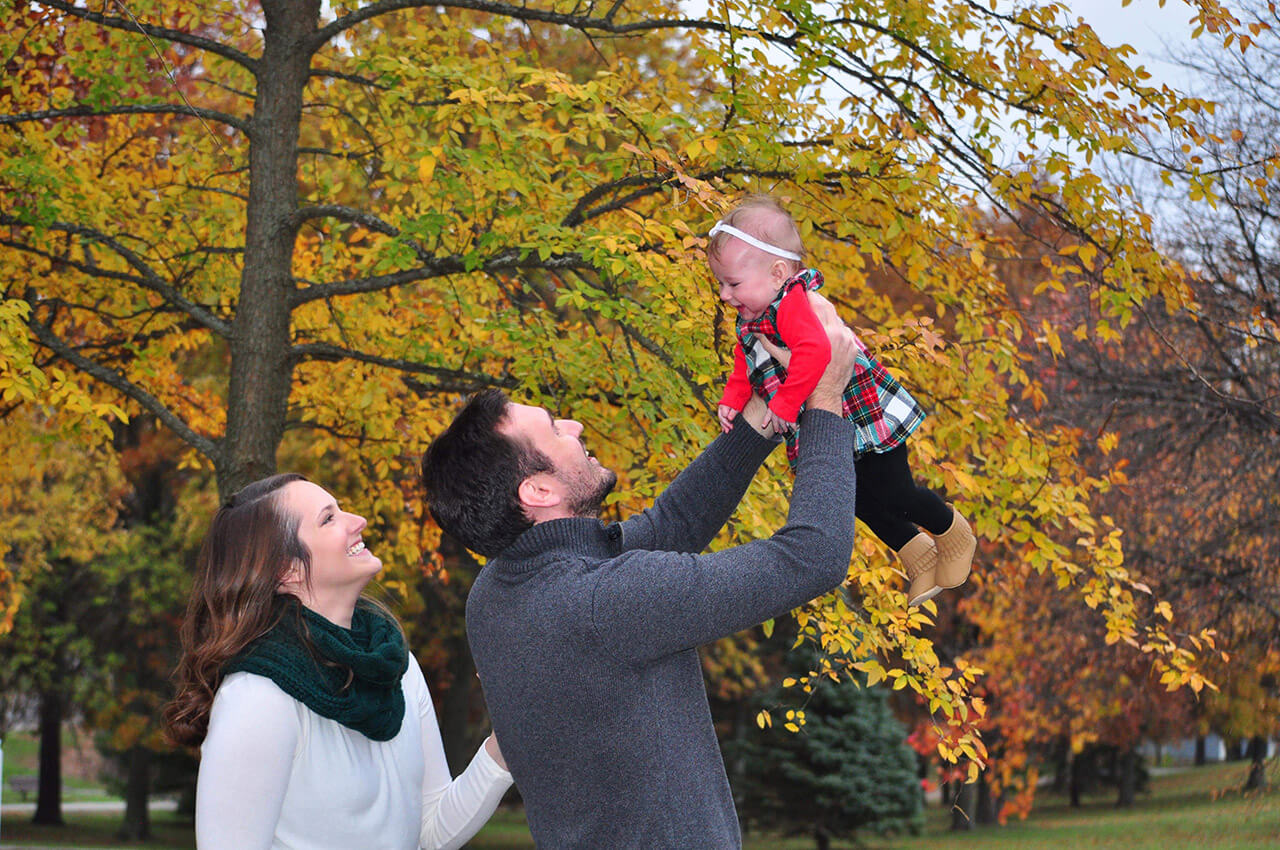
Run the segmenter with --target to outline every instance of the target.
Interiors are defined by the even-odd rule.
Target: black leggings
[[[952,524],[952,511],[940,497],[929,489],[916,485],[912,478],[905,443],[884,453],[866,452],[855,460],[856,482],[855,514],[884,542],[896,552],[919,533],[917,525],[936,535],[945,532]]]

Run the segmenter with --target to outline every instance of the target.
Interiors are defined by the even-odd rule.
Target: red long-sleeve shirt
[[[825,330],[808,302],[807,293],[803,286],[793,286],[782,298],[777,307],[776,326],[778,333],[791,355],[784,381],[768,404],[773,413],[787,422],[796,423],[801,407],[813,390],[830,360],[830,344]],[[734,346],[734,369],[728,379],[720,403],[739,411],[743,409],[752,394],[744,351],[740,341]]]

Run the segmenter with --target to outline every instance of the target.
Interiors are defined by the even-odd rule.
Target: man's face
[[[553,418],[545,408],[512,403],[507,407],[507,415],[497,428],[501,433],[522,441],[548,458],[554,466],[551,474],[561,487],[566,506],[573,516],[598,516],[604,499],[617,482],[616,473],[603,467],[586,449],[582,439],[583,427],[578,421]]]

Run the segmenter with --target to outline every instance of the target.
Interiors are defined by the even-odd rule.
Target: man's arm
[[[760,465],[778,443],[762,433],[764,403],[753,393],[731,431],[718,437],[687,467],[678,475],[649,508],[614,526],[621,533],[620,548],[624,550],[662,550],[676,552],[699,552],[707,547],[735,510]]]
[[[706,643],[786,612],[840,584],[846,576],[853,543],[855,499],[851,425],[838,416],[821,410],[802,413],[802,439],[795,487],[787,524],[770,538],[703,555],[668,552],[633,552],[616,558],[599,574],[592,599],[592,625],[617,655],[639,663]]]
[[[752,393],[733,430],[717,439],[667,487],[650,508],[618,524],[621,550],[653,550],[694,553],[704,550],[732,515],[760,464],[776,444],[776,439],[764,427],[765,402]],[[815,403],[840,416],[843,390],[851,376],[856,348],[851,342],[852,335],[826,299],[816,293],[806,293],[811,309],[826,335],[829,355],[826,367],[806,404],[812,409]]]
[[[750,626],[791,609],[838,585],[845,578],[852,549],[855,499],[852,426],[840,416],[840,402],[856,351],[849,331],[841,326],[832,332],[832,361],[807,404],[795,484],[787,524],[770,538],[702,556],[672,552],[634,552],[617,558],[599,574],[592,598],[592,623],[616,654],[640,662],[694,647]]]

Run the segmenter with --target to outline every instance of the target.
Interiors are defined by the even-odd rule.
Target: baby
[[[719,298],[738,311],[733,369],[718,407],[719,422],[726,431],[754,391],[768,403],[768,424],[786,437],[788,458],[794,465],[799,440],[795,428],[803,404],[822,374],[830,355],[828,340],[806,294],[823,284],[821,272],[803,266],[805,251],[797,226],[787,211],[769,196],[752,195],[741,202],[710,230],[707,249],[709,266],[719,286]],[[856,516],[899,555],[909,579],[908,604],[916,606],[942,590],[963,584],[969,574],[977,542],[966,520],[934,492],[913,482],[905,441],[926,416],[914,399],[859,342],[854,374],[844,393],[844,416],[855,425]],[[762,339],[789,351],[789,362],[781,363],[767,351]]]

